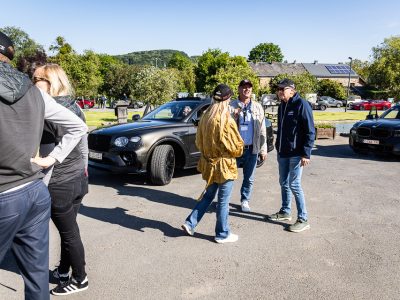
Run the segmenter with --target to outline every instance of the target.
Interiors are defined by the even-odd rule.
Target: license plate
[[[372,140],[364,139],[360,141],[363,143],[368,144],[379,144],[379,140]]]
[[[89,151],[89,158],[100,160],[102,160],[102,153],[95,152],[91,151]]]

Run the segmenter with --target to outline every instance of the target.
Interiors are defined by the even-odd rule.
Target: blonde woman
[[[88,191],[87,162],[87,136],[74,149],[61,164],[56,164],[52,170],[46,175],[45,180],[48,186],[51,197],[51,217],[60,234],[61,242],[61,256],[59,265],[53,272],[53,276],[59,279],[59,284],[51,291],[53,295],[66,295],[88,289],[88,281],[85,269],[85,256],[83,244],[81,240],[79,228],[76,219],[81,202],[84,196]],[[47,64],[36,69],[33,75],[33,81],[38,87],[46,92],[56,100],[56,102],[72,111],[85,122],[85,117],[79,106],[75,102],[73,95],[73,90],[67,76],[61,67],[56,64]],[[64,134],[63,129],[59,126],[53,123],[45,122],[40,151],[41,157],[53,149],[58,143]],[[71,277],[69,276],[70,268],[72,269]]]
[[[195,207],[182,226],[183,230],[189,235],[194,235],[194,230],[218,192],[217,219],[215,230],[216,235],[214,240],[219,243],[237,242],[238,236],[230,232],[228,221],[229,209],[229,203],[234,181],[238,176],[236,161],[236,157],[241,157],[243,150],[243,141],[240,135],[235,121],[231,116],[229,106],[229,101],[233,93],[227,85],[221,84],[215,88],[213,95],[213,102],[201,118],[197,132],[196,139],[196,145],[201,153],[198,169],[202,174],[203,179],[207,182],[205,190],[200,200]]]

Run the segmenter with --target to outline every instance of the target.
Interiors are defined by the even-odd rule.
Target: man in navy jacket
[[[294,224],[289,226],[289,231],[296,232],[300,232],[310,228],[305,202],[304,194],[301,185],[301,178],[303,167],[310,163],[311,150],[315,139],[315,129],[313,120],[312,109],[308,102],[300,97],[296,91],[294,82],[288,79],[283,79],[278,84],[278,96],[281,101],[278,111],[278,127],[276,143],[276,147],[278,154],[279,175],[280,177],[279,181],[281,186],[282,206],[279,212],[269,216],[269,219],[277,221],[287,220],[291,221],[291,198],[292,192],[295,198],[298,214],[297,220]]]

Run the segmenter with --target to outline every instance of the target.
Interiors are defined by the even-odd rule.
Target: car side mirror
[[[141,118],[139,114],[135,114],[132,116],[132,120],[135,121],[141,120],[139,119]]]
[[[192,119],[192,124],[193,122],[194,126],[198,126],[199,124],[200,119]]]
[[[366,119],[370,120],[373,119],[377,119],[379,117],[378,114],[376,106],[372,106],[370,109],[369,113],[366,117]]]

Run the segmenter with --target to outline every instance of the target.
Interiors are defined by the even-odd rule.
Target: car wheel
[[[262,160],[260,154],[258,154],[257,158],[257,162],[256,167],[258,168],[262,166],[264,164],[265,160]]]
[[[326,105],[321,105],[320,108],[322,111],[326,110],[327,106],[326,108]]]
[[[364,111],[365,109],[365,107],[364,106],[360,106],[360,110]]]
[[[338,108],[340,108],[342,106],[339,102],[336,106]]]
[[[386,106],[385,106],[384,105],[383,110],[386,110],[390,108]]]
[[[164,185],[169,184],[173,176],[175,167],[175,159],[174,150],[171,145],[160,145],[155,148],[152,157],[150,164],[150,179],[153,184],[158,185]]]
[[[90,108],[89,105],[85,104],[84,107],[84,109],[89,109]]]

